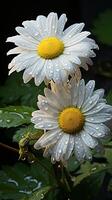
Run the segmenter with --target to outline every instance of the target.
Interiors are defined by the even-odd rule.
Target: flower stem
[[[10,146],[0,142],[0,146],[7,149],[16,153],[19,153],[19,149],[14,148]]]

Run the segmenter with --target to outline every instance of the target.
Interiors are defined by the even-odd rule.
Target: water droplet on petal
[[[61,151],[63,150],[59,149],[59,153],[63,152]]]
[[[52,125],[50,124],[48,124],[48,127],[52,127]]]
[[[99,127],[96,127],[96,130],[99,130]]]
[[[53,157],[51,157],[51,161],[54,165],[55,161],[55,158]]]
[[[37,34],[39,33],[35,33],[35,36],[39,35]]]
[[[67,36],[70,38],[71,38],[71,35]]]

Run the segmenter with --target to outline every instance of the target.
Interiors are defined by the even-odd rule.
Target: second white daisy
[[[19,34],[19,35],[7,38],[7,42],[13,42],[17,47],[11,50],[7,53],[8,55],[13,54],[19,54],[13,59],[9,65],[10,72],[8,73],[10,74],[15,71],[19,72],[20,71],[25,70],[23,75],[23,79],[25,83],[26,83],[33,78],[35,79],[35,84],[38,85],[46,78],[49,80],[53,80],[57,83],[63,82],[67,79],[69,75],[75,73],[77,67],[81,65],[83,67],[87,69],[87,65],[88,61],[91,65],[91,61],[90,57],[96,56],[92,49],[99,49],[94,40],[86,37],[90,35],[90,32],[85,31],[81,32],[84,26],[84,23],[74,24],[64,30],[64,27],[67,20],[66,15],[62,14],[59,19],[56,13],[51,13],[46,17],[42,15],[38,16],[36,20],[25,21],[21,24],[25,27],[17,27],[16,30]]]
[[[46,132],[44,134],[35,144],[35,149],[45,148],[44,155],[46,156],[51,155],[51,162],[62,160],[68,160],[70,156],[74,153],[78,160],[91,159],[91,155],[90,148],[93,149],[99,147],[99,143],[100,139],[107,137],[109,133],[109,129],[104,123],[112,118],[112,106],[106,104],[106,100],[102,98],[104,95],[104,91],[105,90],[101,89],[94,91],[95,81],[89,81],[86,85],[83,79],[77,83],[72,79],[68,87],[53,85],[56,86],[51,89],[45,88],[45,97],[39,95],[38,100],[38,106],[40,110],[33,112],[33,116],[31,121],[35,124],[35,128],[42,129]]]

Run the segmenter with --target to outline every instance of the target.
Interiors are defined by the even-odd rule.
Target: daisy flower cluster
[[[25,21],[22,23],[23,27],[16,27],[18,35],[7,38],[7,42],[12,42],[17,46],[13,49],[9,50],[7,54],[18,54],[12,60],[9,66],[9,74],[15,71],[19,72],[24,70],[23,77],[24,84],[34,78],[35,84],[38,86],[44,81],[49,83],[49,88],[45,87],[44,92],[45,96],[39,95],[37,104],[38,110],[33,112],[31,120],[35,128],[44,130],[44,133],[34,145],[35,149],[39,149],[44,148],[44,156],[50,156],[53,163],[60,160],[64,162],[69,159],[72,154],[80,161],[87,159],[91,159],[92,157],[91,149],[95,149],[100,148],[101,140],[110,136],[110,131],[105,122],[110,120],[112,117],[112,106],[108,105],[104,97],[104,90],[102,89],[94,90],[95,86],[95,81],[91,80],[87,83],[79,77],[81,67],[88,71],[88,65],[93,65],[91,58],[96,56],[93,49],[98,49],[98,46],[93,39],[89,38],[90,32],[81,30],[84,28],[84,23],[76,23],[65,29],[64,28],[68,18],[63,14],[58,18],[57,14],[52,12],[46,17],[42,15],[38,16],[35,20]]]

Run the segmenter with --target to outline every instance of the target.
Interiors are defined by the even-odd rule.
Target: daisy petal
[[[7,55],[16,54],[22,53],[23,51],[21,48],[17,47],[16,47],[12,49],[7,52]]]
[[[93,80],[89,81],[86,85],[85,99],[86,100],[90,97],[92,96],[95,85],[95,81]]]
[[[79,90],[78,95],[77,106],[79,109],[82,105],[84,100],[85,94],[85,83],[84,79],[82,79],[79,84],[78,92]]]
[[[57,32],[58,18],[56,13],[51,12],[48,16],[47,19],[46,24],[48,35],[49,36],[55,36]]]
[[[110,114],[104,113],[100,113],[102,114],[97,114],[89,116],[86,116],[86,121],[89,122],[96,123],[100,123],[105,122],[111,119],[112,117],[112,115]]]
[[[98,95],[93,95],[90,99],[90,97],[83,103],[82,108],[82,112],[84,113],[90,110],[98,103],[99,97]]]
[[[79,161],[83,161],[86,156],[84,149],[84,147],[82,139],[79,135],[77,135],[74,137],[74,141],[75,147],[74,152],[76,156]]]
[[[66,152],[64,156],[64,159],[67,160],[68,160],[72,153],[74,146],[74,136],[70,135],[69,138],[68,146],[67,147]]]
[[[54,148],[53,156],[56,161],[64,160],[63,159],[63,157],[66,152],[66,150],[68,145],[69,139],[69,135],[68,134],[64,134],[57,143]]]
[[[108,127],[103,124],[94,124],[87,122],[85,124],[84,130],[88,132],[88,134],[89,134],[94,137],[98,138],[102,138],[106,137],[110,135],[110,131]]]
[[[57,34],[59,34],[61,36],[65,25],[67,21],[67,19],[66,14],[62,14],[59,19],[58,21],[58,25]]]
[[[77,34],[73,37],[71,38],[67,41],[65,41],[63,40],[65,44],[65,47],[68,47],[72,45],[75,45],[81,41],[89,35],[90,35],[90,32],[84,31],[84,32]]]
[[[98,145],[98,144],[97,140],[88,134],[87,132],[83,131],[82,130],[81,135],[82,139],[87,146],[91,148],[96,148],[94,147]]]
[[[65,40],[72,37],[72,36],[76,35],[76,34],[81,32],[84,26],[84,23],[78,23],[80,24],[77,23],[75,24],[74,24],[69,27],[64,31],[64,35],[63,40]]]
[[[46,22],[46,17],[42,15],[39,15],[36,20],[38,29],[39,32],[42,37],[46,37],[47,35]]]
[[[47,146],[51,145],[57,142],[57,141],[60,137],[60,131],[57,129],[53,130],[52,132],[52,130],[47,132],[43,134],[39,140],[35,143],[34,147],[35,149],[39,149],[43,147],[43,148]]]

